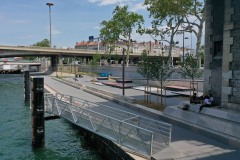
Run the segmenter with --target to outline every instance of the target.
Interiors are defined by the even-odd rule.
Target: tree
[[[37,42],[31,46],[45,47],[50,47],[50,43],[48,39],[45,39],[39,42]]]
[[[191,31],[195,34],[197,38],[196,47],[196,55],[198,60],[201,66],[201,46],[203,31],[203,27],[205,20],[206,17],[205,12],[205,4],[206,0],[191,0],[193,1],[192,5],[188,10],[188,14],[189,15],[185,16],[185,22],[189,25],[193,26],[192,30]],[[195,17],[195,21],[190,21],[194,18],[191,17]],[[193,28],[196,27],[196,29]]]
[[[163,86],[167,79],[173,72],[173,70],[171,70],[172,67],[168,65],[166,65],[164,61],[164,57],[160,55],[161,56],[150,57],[148,56],[146,51],[144,51],[141,56],[141,63],[139,64],[137,72],[144,76],[143,77],[147,78],[147,87],[149,83],[149,79],[155,80],[159,80],[160,81],[161,95],[161,106],[163,106],[162,93]],[[147,101],[148,103],[148,98]]]
[[[114,50],[115,46],[115,43],[118,41],[120,33],[121,33],[120,27],[117,25],[116,24],[113,20],[105,21],[105,20],[100,23],[100,24],[102,27],[100,31],[100,36],[102,40],[103,45],[107,46],[106,54],[107,53],[112,54],[110,53]]]
[[[111,20],[109,21],[104,21],[100,24],[104,27],[101,30],[101,36],[103,36],[103,41],[106,42],[111,43],[121,40],[125,43],[126,43],[127,48],[126,52],[127,52],[126,62],[128,67],[129,61],[129,57],[130,47],[132,40],[131,35],[135,27],[141,28],[142,23],[143,25],[144,20],[142,16],[136,13],[128,11],[128,6],[125,6],[121,7],[117,5],[113,12],[113,16]]]
[[[203,63],[204,65],[205,52],[204,53],[205,46],[203,44],[200,48],[200,52],[198,53],[200,53],[201,63],[200,62],[201,65],[199,65],[201,68],[202,65]]]
[[[202,76],[203,72],[203,71],[199,69],[200,67],[198,61],[199,60],[193,59],[195,58],[191,55],[188,55],[186,59],[184,64],[180,62],[180,72],[181,76],[183,76],[185,78],[191,78],[192,82],[189,82],[193,84],[194,87],[195,79],[196,78],[200,78]]]
[[[152,29],[146,29],[145,33],[150,34],[156,36],[160,36],[160,40],[168,42],[170,47],[169,49],[168,58],[168,62],[171,66],[172,62],[171,56],[172,52],[172,47],[175,43],[174,40],[174,36],[179,33],[178,32],[179,28],[183,21],[184,17],[186,17],[188,9],[188,7],[192,6],[192,0],[145,0],[144,5],[146,5],[147,9],[150,13],[150,17],[153,17],[152,25]],[[167,26],[163,28],[165,29],[159,29],[164,26]],[[169,38],[170,40],[166,39]]]
[[[93,57],[91,61],[89,62],[91,67],[91,72],[93,76],[94,74],[94,70],[95,72],[98,66],[98,63],[100,63],[101,55],[100,56],[97,52]]]
[[[137,71],[139,73],[145,78],[147,79],[147,89],[146,89],[146,85],[145,88],[145,92],[146,94],[146,90],[148,91],[149,81],[150,76],[151,78],[151,73],[150,66],[151,68],[149,57],[147,54],[147,52],[145,49],[141,55],[141,59],[140,57],[141,62],[139,64]],[[147,104],[148,102],[148,93],[147,91]],[[145,98],[146,100],[146,95]]]
[[[45,39],[39,42],[37,42],[31,46],[44,47],[50,47],[50,43],[48,39]],[[33,60],[36,58],[32,56],[28,56],[26,57],[25,58],[25,59],[32,60]]]
[[[160,81],[161,95],[161,106],[163,106],[162,93],[163,86],[167,79],[168,77],[175,71],[171,69],[172,67],[168,65],[165,65],[164,61],[164,57],[162,56],[155,56],[152,61],[151,66],[151,68],[152,78]]]

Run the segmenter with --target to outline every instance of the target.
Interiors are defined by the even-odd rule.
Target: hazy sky
[[[112,19],[112,12],[116,5],[116,4],[125,5],[129,5],[129,9],[144,16],[145,22],[144,26],[147,27],[151,26],[151,21],[149,18],[149,14],[144,6],[142,6],[144,0],[55,0],[49,1],[43,0],[1,0],[0,11],[0,45],[31,45],[46,38],[49,39],[49,8],[45,3],[50,2],[55,4],[51,7],[52,27],[52,45],[56,45],[58,47],[74,47],[75,43],[81,41],[87,41],[89,36],[98,37],[100,27],[99,25],[101,21]],[[146,35],[142,36],[134,33],[133,39],[140,41],[146,41],[153,40],[150,36]],[[191,38],[190,34],[186,33],[189,38],[185,43],[187,47],[191,47]],[[192,34],[192,45],[195,49],[195,36]],[[179,36],[180,46],[182,45],[181,40]]]

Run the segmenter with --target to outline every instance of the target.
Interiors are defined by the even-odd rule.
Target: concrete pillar
[[[233,96],[232,95],[232,88],[229,83],[232,79],[232,72],[230,69],[230,63],[232,63],[232,58],[231,47],[233,44],[233,38],[231,35],[231,31],[234,27],[234,25],[231,18],[234,12],[233,8],[231,4],[231,1],[225,1],[224,23],[223,44],[223,50],[222,69],[222,86],[221,101],[221,105],[225,107],[227,107],[229,102],[229,97]]]
[[[32,123],[32,147],[35,148],[39,148],[44,146],[45,142],[45,134],[44,107],[44,81],[43,77],[31,77],[31,105]]]
[[[23,72],[24,76],[24,99],[25,101],[29,101],[30,99],[30,82],[29,71],[25,71]]]
[[[206,0],[206,8],[205,12],[206,16],[205,29],[205,53],[204,74],[204,90],[203,90],[205,95],[208,94],[211,89],[211,73],[210,64],[212,60],[211,52],[213,48],[212,43],[213,45],[212,39],[211,37],[213,36],[212,21],[213,23],[212,8],[213,8],[211,4],[211,0]]]
[[[58,58],[57,56],[52,56],[51,59],[51,69],[52,71],[56,71],[57,70]]]
[[[37,72],[40,72],[41,70],[41,66],[37,66]]]
[[[62,55],[59,55],[58,58],[58,65],[63,65]]]

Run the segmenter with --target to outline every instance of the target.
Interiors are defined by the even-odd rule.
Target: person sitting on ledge
[[[193,93],[193,96],[191,96],[190,101],[190,103],[199,104],[200,102],[199,98],[198,98],[196,93]]]
[[[210,98],[207,94],[204,98],[203,104],[200,106],[199,111],[200,113],[202,109],[204,107],[211,107],[212,105],[213,99],[212,94],[210,94],[211,98]]]

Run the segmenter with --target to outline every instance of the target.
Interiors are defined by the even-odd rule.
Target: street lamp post
[[[55,5],[54,4],[50,2],[49,2],[45,4],[49,6],[49,14],[50,28],[50,47],[52,47],[52,43],[51,32],[51,6]]]
[[[125,48],[123,48],[123,53],[122,54],[123,58],[122,56],[123,60],[122,73],[122,94],[124,97],[125,93]]]

